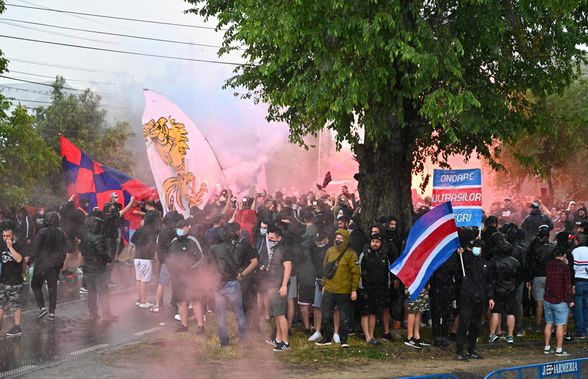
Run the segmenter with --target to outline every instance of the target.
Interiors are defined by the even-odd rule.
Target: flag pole
[[[221,170],[221,173],[225,182],[225,186],[226,184],[228,187],[228,182],[225,175],[223,166],[222,166],[221,162],[205,134],[200,130],[201,133],[207,143],[211,149],[212,152]]]
[[[459,254],[461,265],[463,276],[464,277],[466,276],[464,264],[463,257],[463,252]]]

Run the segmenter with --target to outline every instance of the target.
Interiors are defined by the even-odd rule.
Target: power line
[[[42,26],[66,30],[78,31],[97,34],[136,39],[147,40],[153,41],[186,45],[195,46],[207,47],[214,48],[221,48],[221,46],[217,45],[206,44],[181,41],[164,39],[149,37],[107,32],[103,31],[94,30],[61,26],[43,23],[34,22],[30,21],[7,18],[0,18],[0,21],[7,21]]]
[[[44,66],[51,67],[80,71],[97,73],[106,74],[113,74],[113,72],[99,70],[84,68],[76,66],[70,66],[57,64],[47,63],[35,61],[20,59],[7,58],[10,62],[14,62],[27,64]]]
[[[23,99],[8,97],[4,98],[9,100],[16,101],[21,101],[35,103],[50,104],[54,103],[50,101],[32,100]]]
[[[51,87],[55,87],[51,84],[43,83],[19,78],[9,77],[11,76],[0,75],[0,78],[4,78],[13,80],[23,82],[40,85]],[[84,92],[84,90],[81,90],[69,87],[60,87],[63,89],[81,92]]]
[[[99,82],[88,80],[71,79],[64,77],[66,81],[80,82],[85,83],[95,84],[116,85],[121,83],[107,82]],[[33,76],[38,77],[51,79],[55,79],[57,77],[55,76],[43,75],[31,73],[15,70],[9,70],[10,73],[16,73]],[[59,75],[61,76],[63,77],[63,75]]]
[[[54,45],[100,51],[117,53],[121,54],[141,56],[160,58],[166,59],[188,61],[195,62],[219,64],[229,65],[234,66],[238,66],[242,63],[227,62],[192,58],[168,56],[164,55],[144,53],[118,50],[103,48],[72,44],[55,42],[51,41],[39,40],[21,37],[4,35],[0,35],[0,37],[38,43]]]
[[[20,92],[20,91],[32,93],[48,95],[52,95],[52,92],[48,91],[34,90],[24,88],[14,87],[2,84],[0,84],[0,87],[8,89],[9,91],[13,91]]]
[[[0,22],[13,27],[20,28],[28,30],[36,31],[69,38],[74,38],[94,42],[110,44],[114,44],[111,42],[97,39],[81,37],[59,32],[55,32],[38,28],[27,26],[19,25],[5,19],[0,19]]]
[[[5,3],[6,6],[11,7],[25,8],[30,9],[46,11],[69,14],[87,16],[101,18],[112,19],[135,22],[146,23],[157,25],[165,25],[185,27],[192,28],[210,30],[216,30],[215,27],[200,26],[187,24],[174,23],[155,20],[139,19],[129,18],[117,16],[112,16],[97,14],[56,9],[52,8],[45,8],[30,6],[13,4],[11,3]]]
[[[72,17],[88,21],[99,24],[104,25],[112,26],[112,24],[110,24],[97,20],[96,20],[86,17],[74,15],[72,15]],[[18,0],[19,2],[46,9],[51,9],[44,6],[34,3],[23,0]]]
[[[5,97],[6,100],[26,102],[44,104],[53,104],[53,102],[52,101],[34,100],[30,100],[17,98],[11,97]],[[116,106],[105,104],[99,104],[100,107],[117,108],[125,108],[122,106]],[[61,129],[64,130],[70,130],[68,129]],[[29,107],[24,106],[28,109]]]

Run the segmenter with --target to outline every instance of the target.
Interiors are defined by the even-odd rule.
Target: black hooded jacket
[[[379,250],[374,250],[370,247],[366,247],[360,255],[359,260],[361,276],[361,287],[366,290],[384,290],[388,288],[390,283],[390,275],[389,270],[390,262],[388,258],[388,254],[380,248]]]
[[[528,281],[535,277],[546,277],[546,272],[545,270],[547,262],[554,258],[553,252],[556,245],[551,244],[548,240],[542,239],[535,237],[529,247],[527,254],[527,260],[529,267],[528,274],[529,272]]]
[[[80,249],[82,255],[84,259],[84,263],[82,267],[84,273],[104,273],[106,270],[106,265],[112,261],[112,259],[106,251],[103,239],[101,235],[101,221],[95,218],[91,217],[88,220],[88,230],[82,238]]]
[[[488,279],[488,262],[480,256],[474,256],[470,251],[462,253],[465,271],[466,274],[461,281],[460,296],[461,301],[476,302],[486,302],[490,291]]]
[[[32,260],[35,266],[35,270],[42,270],[62,267],[65,259],[65,254],[67,242],[65,234],[59,226],[59,217],[57,213],[51,212],[46,219],[46,226],[42,228],[36,236],[32,248]]]
[[[532,209],[530,213],[524,220],[521,225],[521,229],[525,230],[527,237],[528,241],[532,240],[537,233],[541,225],[547,225],[551,231],[553,228],[553,223],[549,217],[544,214],[538,209]]]
[[[513,246],[503,238],[495,242],[495,249],[494,258],[490,261],[488,278],[491,285],[490,287],[489,298],[493,299],[497,296],[512,295],[517,285],[517,278],[521,265],[518,260],[511,256],[513,251]]]

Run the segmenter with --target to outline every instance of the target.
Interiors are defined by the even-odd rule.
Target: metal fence
[[[588,358],[577,359],[536,364],[527,365],[515,367],[505,368],[494,370],[484,377],[484,379],[539,379],[546,378],[569,379],[573,378],[577,379],[588,378]],[[448,373],[443,374],[436,374],[419,376],[403,377],[397,379],[459,379],[459,375]]]
[[[588,377],[588,358],[582,358],[570,360],[560,361],[506,368],[495,370],[488,374],[484,379],[520,379],[535,378],[539,379],[544,378],[562,378],[560,379],[574,378],[578,379]]]

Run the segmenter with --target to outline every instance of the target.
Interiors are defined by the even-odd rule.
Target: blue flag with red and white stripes
[[[432,275],[460,246],[455,218],[450,202],[446,202],[432,209],[419,218],[410,231],[405,248],[400,257],[390,265],[390,270],[406,287],[410,294],[410,300],[415,300]]]

